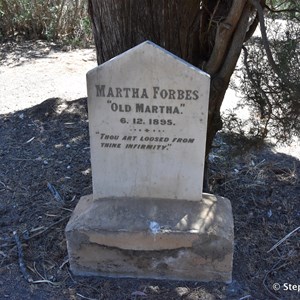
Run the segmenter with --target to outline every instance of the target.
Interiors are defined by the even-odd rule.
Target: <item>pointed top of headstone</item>
[[[184,66],[182,67],[188,67],[198,73],[209,78],[210,78],[210,75],[202,70],[187,62],[179,57],[168,51],[156,44],[148,40],[145,41],[126,51],[109,60],[89,71],[88,74],[91,74],[95,72],[97,68],[102,67],[102,68],[112,64],[118,63],[122,63],[123,59],[127,60],[126,56],[131,56],[134,61],[134,59],[135,55],[139,55],[143,54],[146,55],[161,56],[161,55],[165,57],[165,59],[176,60]]]

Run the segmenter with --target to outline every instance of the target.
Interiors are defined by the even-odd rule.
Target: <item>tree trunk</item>
[[[89,10],[93,24],[98,63],[99,64],[121,53],[146,40],[150,40],[155,43],[193,64],[197,64],[197,58],[199,50],[199,0],[193,0],[172,1],[162,0],[104,0],[100,1],[92,0],[89,3]]]
[[[102,63],[113,57],[146,40],[150,40],[192,64],[202,69],[211,75],[211,85],[209,107],[206,152],[206,156],[209,155],[216,132],[222,128],[222,124],[220,116],[220,108],[232,74],[238,59],[249,25],[254,24],[255,18],[251,18],[251,7],[246,0],[229,0],[225,1],[217,0],[117,0],[89,0],[89,11],[93,26],[98,64]]]

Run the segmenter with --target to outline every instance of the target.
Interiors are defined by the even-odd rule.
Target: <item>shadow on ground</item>
[[[299,226],[300,216],[299,198],[300,190],[299,179],[300,161],[290,156],[276,153],[267,147],[233,155],[233,146],[226,144],[224,136],[220,135],[216,141],[219,145],[211,155],[210,182],[215,192],[230,199],[232,203],[235,222],[235,250],[233,280],[231,284],[124,279],[73,277],[68,268],[64,229],[71,213],[80,197],[92,193],[86,98],[67,102],[57,98],[52,98],[35,107],[11,114],[1,115],[0,124],[1,131],[0,148],[0,191],[1,195],[0,210],[0,293],[4,299],[160,299],[298,299],[299,295],[296,291],[284,290],[284,283],[299,284],[299,231],[294,233],[273,250],[269,251],[276,243]],[[27,271],[22,273],[18,260],[21,256],[24,260]],[[19,250],[13,235],[14,230],[21,241]],[[271,288],[274,283],[278,283],[282,286],[278,292]],[[30,284],[23,275],[33,280]],[[20,255],[21,247],[24,256]]]
[[[0,40],[0,60],[2,66],[21,66],[24,62],[33,60],[47,57],[52,52],[62,51],[65,52],[71,50],[71,46],[68,46],[48,41],[37,40],[35,41],[20,41],[12,39],[9,39],[4,41]]]

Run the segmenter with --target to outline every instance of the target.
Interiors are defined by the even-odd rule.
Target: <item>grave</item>
[[[93,194],[82,197],[76,207],[66,228],[67,244],[71,271],[76,275],[96,275],[118,277],[124,277],[231,282],[233,251],[233,221],[230,201],[222,197],[202,193],[207,117],[210,79],[209,75],[191,65],[151,42],[147,41],[104,63],[87,73],[89,125],[93,189]]]

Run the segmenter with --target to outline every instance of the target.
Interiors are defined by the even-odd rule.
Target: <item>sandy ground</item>
[[[39,53],[41,57],[31,57],[25,56],[15,57],[12,53],[0,66],[0,114],[13,112],[31,107],[53,97],[57,97],[69,100],[73,100],[87,96],[86,90],[85,73],[96,66],[96,55],[94,49],[75,50],[66,52],[52,50],[50,46],[43,50],[44,56]]]

